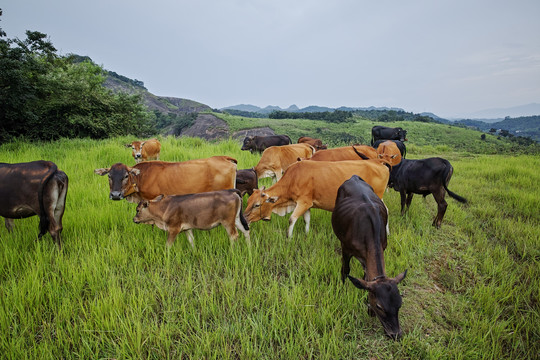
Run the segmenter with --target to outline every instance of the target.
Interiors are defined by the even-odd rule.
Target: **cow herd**
[[[189,242],[193,245],[192,229],[207,230],[222,224],[232,242],[238,238],[238,229],[250,244],[249,224],[261,220],[270,220],[273,213],[282,216],[292,212],[286,234],[291,238],[296,221],[302,216],[305,221],[305,233],[309,232],[311,207],[332,212],[331,225],[341,243],[342,253],[341,277],[343,282],[348,278],[357,287],[368,291],[368,306],[370,314],[378,317],[387,335],[396,340],[402,335],[397,315],[402,301],[396,286],[406,275],[406,271],[393,278],[386,277],[384,257],[388,233],[388,210],[382,199],[387,186],[401,193],[401,214],[407,210],[414,194],[433,195],[439,208],[432,225],[440,227],[447,205],[444,199],[446,193],[462,203],[467,201],[447,188],[454,169],[447,160],[440,158],[413,160],[405,159],[406,130],[376,126],[372,129],[372,145],[353,145],[328,149],[321,140],[302,136],[295,145],[286,134],[267,137],[245,137],[241,150],[263,153],[255,168],[238,170],[236,160],[228,156],[217,156],[180,162],[159,161],[161,146],[158,140],[137,141],[125,146],[132,148],[136,164],[131,166],[121,163],[95,170],[96,175],[108,175],[110,200],[126,200],[137,204],[134,223],[150,224],[168,232],[167,245],[171,246],[179,233],[186,231]],[[12,220],[36,215],[40,216],[39,237],[49,232],[57,244],[61,244],[62,219],[68,185],[68,176],[51,161],[36,161],[28,163],[10,164],[0,163],[0,216],[4,217],[8,232],[13,228]],[[351,257],[358,259],[364,268],[364,279],[357,279],[349,275]],[[271,177],[274,183],[269,187],[258,187],[258,178]],[[247,192],[248,196],[246,209],[242,213],[242,198]]]

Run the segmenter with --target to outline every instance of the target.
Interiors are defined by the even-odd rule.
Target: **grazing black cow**
[[[250,197],[254,189],[258,189],[258,180],[256,171],[252,168],[250,169],[237,170],[236,180],[236,184],[235,188],[241,191],[241,197],[247,193]]]
[[[371,145],[374,146],[374,142],[378,140],[399,140],[403,142],[407,140],[406,135],[408,131],[401,128],[402,127],[392,128],[381,126],[374,126],[372,129],[372,134]]]
[[[241,150],[250,150],[251,153],[255,152],[263,152],[267,148],[273,146],[277,146],[288,145],[292,143],[290,137],[286,135],[272,135],[270,136],[251,136],[245,137]]]
[[[405,278],[407,271],[393,278],[388,278],[385,272],[384,251],[387,246],[387,234],[386,227],[388,216],[387,208],[382,201],[374,192],[371,186],[355,174],[339,187],[334,210],[332,214],[332,225],[334,232],[341,242],[342,254],[341,278],[344,283],[347,276],[354,285],[360,289],[368,290],[369,313],[378,317],[387,335],[393,339],[398,339],[402,333],[399,323],[398,313],[402,303],[402,299],[396,285]],[[353,256],[360,261],[364,269],[364,279],[357,279],[349,275],[350,269],[350,260]]]
[[[14,164],[0,163],[0,216],[5,218],[6,227],[10,232],[13,227],[13,220],[38,215],[40,219],[39,226],[39,239],[48,232],[60,248],[61,246],[62,218],[64,213],[66,196],[68,187],[68,176],[62,171],[53,162],[40,160],[26,163],[18,163]]]
[[[399,140],[376,140],[378,141],[374,141],[372,147],[376,149],[377,149],[380,144],[386,141],[390,141],[395,142],[401,154],[402,158],[405,158],[406,154],[406,148],[405,143]]]
[[[409,207],[414,194],[420,194],[426,196],[432,193],[438,205],[438,211],[432,225],[439,228],[447,208],[447,204],[445,200],[445,191],[453,198],[462,203],[467,203],[466,199],[454,193],[448,189],[448,184],[453,173],[453,168],[448,160],[436,157],[419,160],[411,160],[403,159],[399,164],[394,166],[390,173],[389,186],[400,192],[401,198],[401,214],[403,215]]]

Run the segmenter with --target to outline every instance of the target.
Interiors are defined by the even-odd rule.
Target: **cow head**
[[[394,166],[400,163],[402,159],[401,153],[396,143],[392,141],[386,141],[378,145],[377,150],[377,156],[379,160],[389,164],[389,165]]]
[[[142,161],[142,149],[145,142],[146,141],[133,141],[131,144],[127,144],[124,146],[132,148],[132,154],[137,164],[138,163]]]
[[[131,168],[121,163],[117,163],[109,168],[94,169],[94,172],[101,176],[108,174],[110,189],[110,194],[109,198],[112,200],[119,200],[138,191],[138,189],[134,177],[140,173],[140,170],[135,168]]]
[[[397,129],[397,133],[396,140],[398,140],[398,139],[403,142],[409,140],[406,138],[407,132],[408,131],[401,128],[395,128]]]
[[[266,189],[264,187],[260,189],[254,189],[252,195],[248,199],[247,206],[244,215],[249,224],[260,220],[270,221],[272,212],[275,203],[278,197],[271,197],[263,191]]]
[[[241,149],[242,150],[249,150],[254,149],[254,145],[253,143],[254,137],[250,136],[248,136],[244,138],[243,145]]]
[[[397,284],[405,278],[407,270],[394,278],[387,278],[384,276],[371,281],[366,281],[362,279],[357,279],[351,276],[347,276],[358,289],[368,290],[368,298],[370,310],[373,311],[383,326],[386,335],[395,340],[399,339],[402,335],[402,331],[400,327],[398,315],[399,310],[402,304],[402,299],[397,287]]]
[[[138,203],[136,210],[136,214],[133,220],[136,224],[144,223],[145,224],[151,224],[151,225],[155,224],[155,216],[151,212],[150,208],[151,204],[158,203],[163,199],[164,195],[160,195],[155,198],[151,200],[143,200]]]

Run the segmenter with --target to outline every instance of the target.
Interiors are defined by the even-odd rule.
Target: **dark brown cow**
[[[272,135],[268,136],[248,136],[244,138],[243,145],[240,150],[248,150],[252,153],[254,152],[262,152],[266,149],[272,146],[279,146],[288,145],[292,143],[290,137],[286,135]]]
[[[327,149],[327,145],[325,145],[323,144],[321,139],[317,139],[309,137],[303,136],[298,139],[297,143],[307,143],[314,147],[317,151],[319,150],[323,150]]]
[[[360,289],[368,290],[368,297],[370,314],[375,314],[382,324],[386,334],[393,339],[398,339],[402,333],[399,323],[398,313],[402,303],[397,284],[405,278],[407,271],[393,278],[388,278],[385,272],[384,251],[387,246],[387,233],[385,227],[388,217],[387,208],[381,200],[373,191],[372,187],[355,174],[340,186],[338,191],[334,210],[332,214],[332,225],[334,232],[341,242],[342,254],[342,261],[341,278],[344,283],[347,276],[354,285]],[[349,275],[351,257],[358,259],[364,268],[364,279],[357,279]]]
[[[11,164],[0,163],[0,216],[5,217],[6,228],[11,231],[13,227],[13,219],[19,219],[38,215],[40,219],[39,226],[39,238],[49,232],[59,248],[61,245],[62,219],[65,208],[65,204],[68,187],[68,177],[64,172],[58,169],[55,163],[48,161],[36,161],[32,162]]]
[[[120,200],[126,197],[126,201],[137,203],[142,200],[151,200],[161,194],[166,195],[179,195],[227,189],[234,189],[236,174],[236,159],[226,156],[216,156],[205,159],[190,160],[183,162],[174,162],[152,161],[139,163],[131,168],[121,163],[115,164],[109,168],[96,169],[94,172],[99,175],[109,174],[110,200]]]
[[[167,246],[171,246],[179,233],[187,230],[187,237],[192,247],[194,246],[192,229],[209,230],[221,224],[225,227],[232,245],[238,236],[237,228],[243,233],[249,245],[250,240],[249,227],[242,214],[242,202],[239,190],[233,189],[194,194],[166,196],[161,195],[151,201],[145,200],[138,203],[136,215],[133,220],[136,224],[141,223],[155,225],[159,228],[168,232]]]
[[[153,160],[159,160],[161,146],[160,142],[156,139],[152,139],[145,141],[134,141],[130,144],[126,144],[126,147],[132,147],[132,154],[137,164],[142,161]]]
[[[253,194],[253,190],[258,188],[258,180],[256,172],[253,168],[249,169],[237,170],[236,181],[236,189],[241,190],[241,196],[243,196],[247,193],[249,195]]]
[[[420,194],[425,196],[432,194],[438,206],[438,211],[433,221],[432,225],[438,228],[440,227],[447,207],[445,196],[446,191],[453,198],[462,203],[467,203],[466,199],[454,193],[448,189],[448,184],[453,173],[453,168],[448,160],[436,157],[419,160],[412,160],[404,159],[397,165],[393,167],[390,173],[389,184],[388,186],[400,192],[401,200],[401,213],[403,216],[408,209],[412,200],[414,194]]]

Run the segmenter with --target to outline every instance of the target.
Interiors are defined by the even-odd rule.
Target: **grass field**
[[[540,355],[540,210],[540,155],[482,155],[456,150],[453,145],[439,147],[422,143],[409,147],[409,158],[441,156],[451,161],[455,172],[448,188],[470,201],[465,206],[447,197],[449,206],[440,230],[430,226],[437,209],[433,197],[416,196],[406,217],[399,216],[399,194],[391,189],[384,197],[390,213],[390,242],[385,253],[387,272],[392,277],[408,268],[407,278],[398,286],[404,297],[399,319],[405,336],[398,343],[386,338],[378,320],[367,315],[366,293],[340,281],[340,245],[332,230],[329,212],[313,209],[310,234],[304,234],[301,218],[291,239],[286,239],[287,218],[274,215],[271,222],[256,222],[251,227],[252,246],[248,248],[242,235],[232,248],[224,228],[195,232],[194,250],[182,233],[170,250],[165,246],[166,234],[159,229],[132,223],[136,205],[108,200],[108,180],[93,173],[94,168],[108,167],[116,162],[135,163],[123,145],[133,139],[125,137],[103,141],[71,140],[34,144],[16,142],[0,146],[0,162],[22,162],[40,159],[53,160],[70,179],[61,252],[48,235],[37,242],[38,217],[15,221],[15,231],[9,235],[3,226],[0,232],[0,357],[9,359],[106,358],[162,358],[405,359],[535,359]],[[161,160],[178,161],[224,154],[238,159],[239,169],[254,166],[260,156],[241,151],[237,141],[209,143],[199,139],[163,137]],[[361,264],[352,260],[352,275],[362,277]]]

